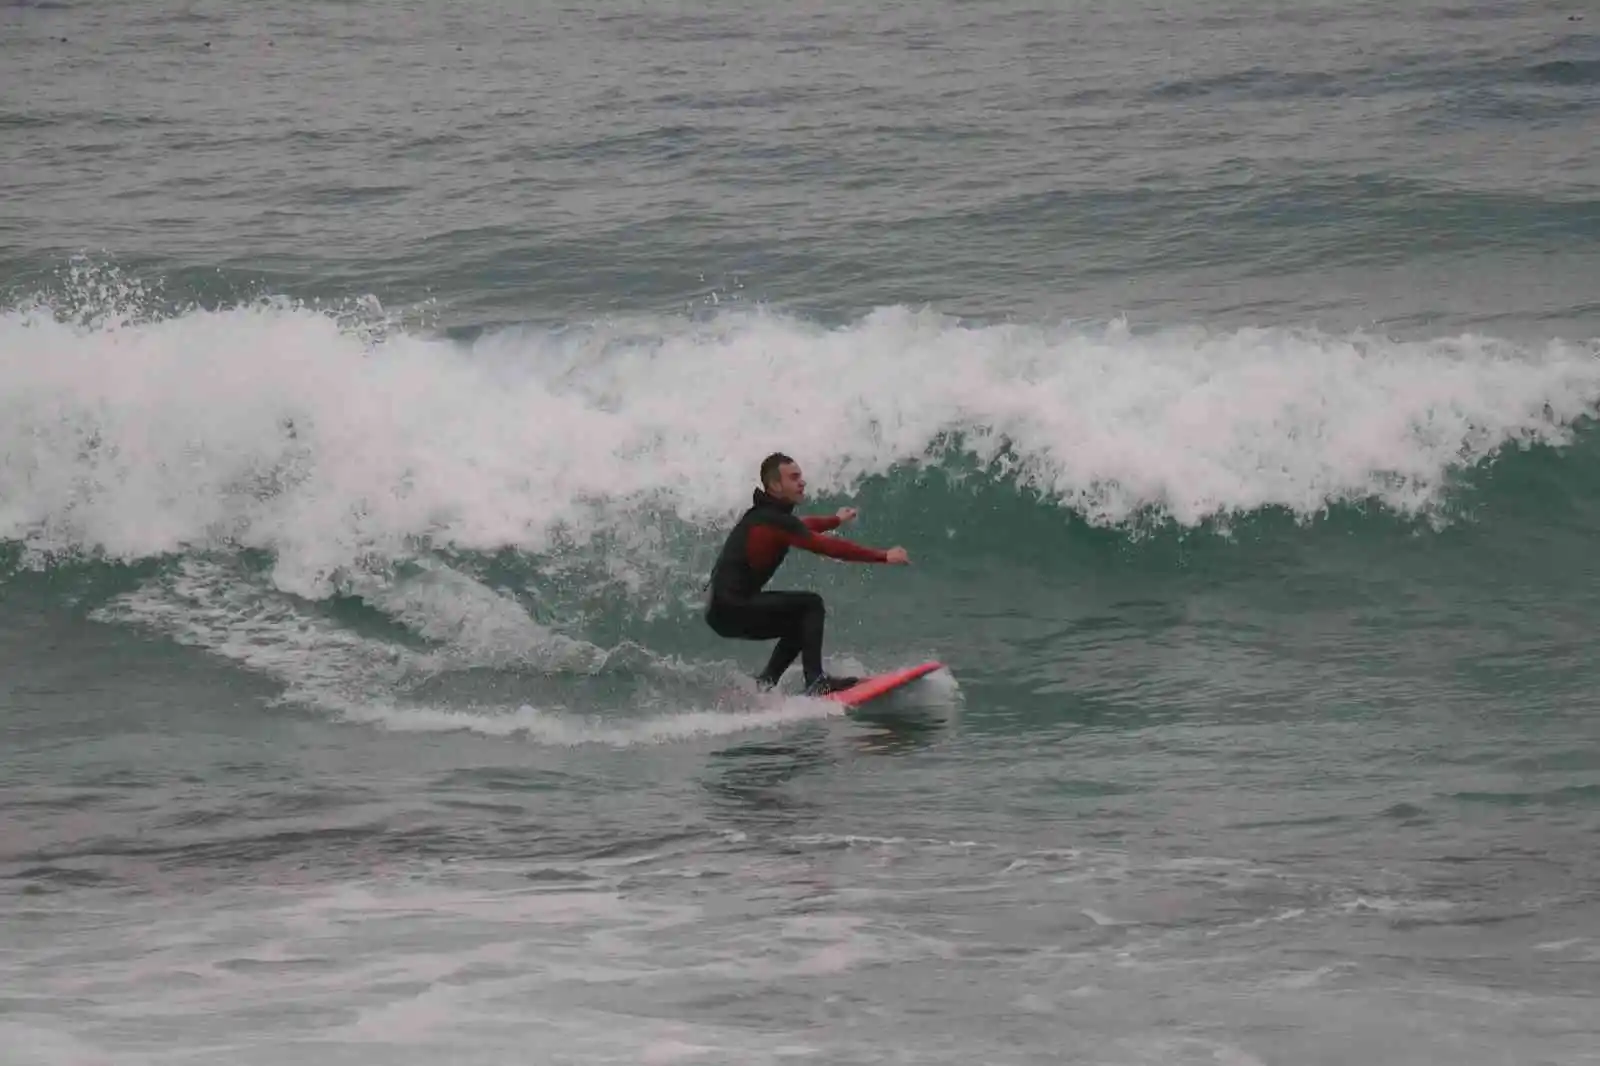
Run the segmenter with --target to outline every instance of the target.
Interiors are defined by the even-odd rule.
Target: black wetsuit
[[[888,554],[838,537],[820,535],[841,524],[836,516],[795,516],[792,506],[757,488],[751,505],[730,533],[712,570],[706,620],[714,632],[727,638],[755,640],[779,640],[759,681],[774,686],[798,655],[808,690],[823,682],[822,649],[825,609],[821,596],[813,592],[763,591],[792,546],[843,560],[885,563]]]

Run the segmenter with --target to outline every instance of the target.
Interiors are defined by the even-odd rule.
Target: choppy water
[[[1595,692],[1600,369],[1600,15],[1575,4],[1232,4],[632,6],[35,2],[0,7],[0,883],[0,1042],[6,1062],[1226,1063],[1600,1061],[1600,721]],[[829,597],[829,663],[852,672],[938,656],[951,668],[871,714],[748,689],[765,647],[719,643],[698,619],[705,569],[772,448],[800,458],[822,510],[858,505],[852,538],[911,551],[908,570],[791,558],[780,580]]]

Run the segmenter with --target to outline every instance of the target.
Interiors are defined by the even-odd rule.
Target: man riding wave
[[[813,592],[763,590],[792,547],[847,561],[906,565],[909,561],[905,548],[873,549],[827,534],[856,515],[854,508],[842,508],[833,516],[795,516],[794,509],[804,497],[806,484],[799,465],[787,455],[775,452],[760,463],[760,487],[754,491],[752,504],[732,529],[712,569],[705,619],[712,630],[727,639],[778,640],[770,659],[756,680],[765,687],[774,687],[797,656],[801,659],[806,695],[821,695],[855,685],[859,678],[825,676],[821,667],[825,606],[821,596]]]

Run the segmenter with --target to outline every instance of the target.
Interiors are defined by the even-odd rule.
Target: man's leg
[[[821,596],[810,592],[762,592],[739,604],[716,604],[708,612],[707,621],[722,636],[754,640],[775,639],[779,642],[758,680],[774,686],[796,657],[800,657],[806,684],[811,686],[821,675],[822,645],[825,616],[825,608]]]
[[[787,614],[789,629],[776,646],[766,667],[758,677],[769,685],[776,685],[797,656],[801,658],[803,675],[806,684],[811,686],[822,673],[821,654],[825,617],[825,607],[820,596],[814,593],[771,593],[766,595],[787,597],[789,601],[783,609]]]

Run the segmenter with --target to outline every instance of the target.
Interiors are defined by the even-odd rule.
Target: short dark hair
[[[774,452],[763,459],[759,469],[760,483],[764,488],[769,486],[778,480],[780,467],[786,463],[795,463],[791,457],[781,452]]]

